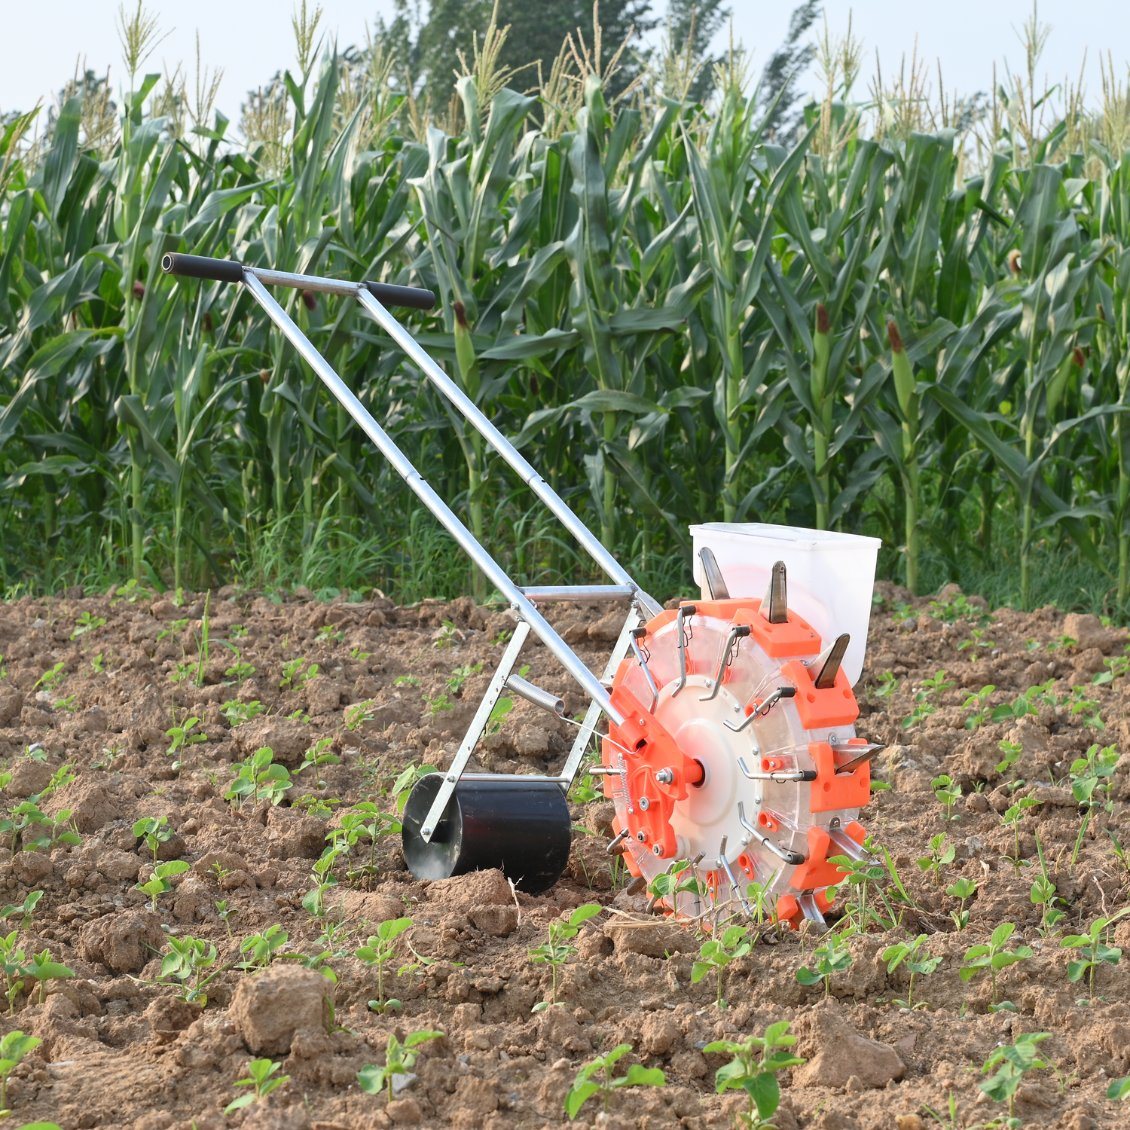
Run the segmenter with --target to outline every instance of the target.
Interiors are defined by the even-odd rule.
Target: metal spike
[[[849,753],[854,755],[850,761],[837,765],[835,770],[837,774],[849,773],[863,764],[871,760],[880,752],[887,747],[883,744],[870,742],[865,745],[833,745],[833,752],[837,754]]]
[[[784,862],[791,865],[798,866],[806,862],[806,857],[799,852],[784,848],[761,833],[748,819],[745,815],[743,802],[739,801],[737,805],[737,815],[739,824],[751,838],[756,840]]]
[[[708,591],[712,600],[726,600],[730,598],[729,591],[713,552],[709,547],[705,547],[700,550],[699,555]]]
[[[760,609],[762,616],[771,623],[776,624],[787,622],[787,586],[786,569],[784,561],[778,561],[772,567],[769,584],[765,597],[761,604]]]
[[[679,666],[679,674],[677,683],[671,694],[671,698],[676,697],[686,684],[687,676],[687,648],[689,644],[689,634],[686,628],[686,621],[696,613],[696,607],[692,604],[684,604],[677,610],[676,625],[677,646]]]
[[[873,860],[874,856],[866,850],[846,833],[841,827],[831,827],[827,830],[830,841],[839,849],[838,853],[856,862]]]
[[[833,687],[845,653],[850,642],[850,633],[842,633],[818,658],[814,666],[818,667],[819,671],[814,681],[815,687],[820,690],[829,689]]]
[[[718,668],[713,681],[713,685],[709,694],[700,698],[700,701],[710,701],[716,697],[722,685],[726,668],[732,660],[733,654],[740,640],[749,636],[751,631],[749,625],[736,625],[731,628],[724,646]]]
[[[612,855],[619,854],[620,845],[626,840],[629,834],[629,829],[625,828],[610,841],[606,848],[607,854]]]
[[[797,894],[797,903],[804,916],[819,932],[823,933],[827,931],[827,923],[816,901],[815,892],[810,890]]]
[[[659,691],[648,664],[650,654],[642,647],[640,642],[647,634],[647,629],[643,627],[637,627],[632,631],[629,641],[630,650],[642,670],[646,682],[652,696],[650,711],[654,713],[659,695]]]

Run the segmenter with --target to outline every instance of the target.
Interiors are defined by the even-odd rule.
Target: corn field
[[[0,552],[7,589],[122,577],[174,586],[290,578],[322,587],[384,584],[401,597],[467,587],[467,567],[244,294],[218,283],[175,282],[159,273],[160,254],[176,249],[284,270],[430,286],[440,296],[436,312],[405,316],[413,332],[619,555],[643,576],[682,581],[690,521],[774,521],[876,534],[888,545],[882,567],[915,590],[953,574],[965,559],[1014,564],[1023,604],[1053,558],[1098,571],[1110,612],[1130,603],[1130,152],[1065,118],[1030,136],[1021,105],[998,104],[987,145],[943,124],[892,118],[872,129],[834,92],[811,108],[795,145],[762,134],[755,101],[731,74],[707,109],[676,97],[606,99],[598,63],[551,76],[553,99],[504,87],[480,57],[458,83],[447,125],[418,121],[408,98],[390,93],[379,64],[334,55],[302,65],[255,105],[257,132],[243,144],[225,118],[163,94],[156,76],[136,77],[107,128],[107,107],[78,94],[62,103],[47,129],[31,115],[8,118],[0,140]],[[530,500],[350,303],[279,293],[299,324],[478,535],[527,580],[582,576],[586,568],[531,510]]]

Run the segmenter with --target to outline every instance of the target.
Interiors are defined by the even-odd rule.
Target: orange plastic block
[[[795,660],[783,665],[782,675],[796,687],[796,693],[793,699],[803,726],[807,729],[821,729],[854,723],[859,714],[859,709],[850,684],[842,668],[838,672],[833,686],[826,689],[819,689],[815,686],[813,669]]]
[[[809,744],[809,751],[816,767],[817,777],[811,784],[811,809],[814,813],[834,810],[864,807],[870,799],[870,762],[864,762],[849,773],[837,773],[835,754],[830,744],[826,742],[817,742]]]

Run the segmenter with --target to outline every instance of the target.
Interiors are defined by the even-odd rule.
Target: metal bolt
[[[663,850],[661,845],[657,844],[653,846],[653,852],[656,856],[661,857],[663,856]]]
[[[639,806],[642,811],[647,811],[650,806],[650,799],[646,796],[641,796],[638,802]]]
[[[670,768],[661,768],[656,774],[656,779],[659,783],[666,784],[671,784],[674,780],[674,771]]]
[[[637,840],[642,843],[646,842],[647,836],[646,832],[641,830],[636,835]]]
[[[422,835],[426,837],[430,835],[433,830],[429,827],[425,827],[421,829]]]

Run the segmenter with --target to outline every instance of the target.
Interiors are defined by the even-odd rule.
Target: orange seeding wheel
[[[762,602],[744,598],[684,603],[655,617],[636,633],[631,655],[620,663],[612,683],[612,699],[625,721],[611,726],[602,743],[605,794],[616,803],[615,829],[629,871],[650,883],[682,860],[689,864],[662,903],[679,916],[701,917],[724,905],[753,914],[754,902],[795,926],[805,917],[821,925],[831,902],[827,892],[844,878],[832,856],[863,858],[864,831],[857,818],[870,793],[870,758],[878,747],[855,735],[858,704],[840,663],[843,647],[826,647],[818,634],[795,613],[762,615]]]

